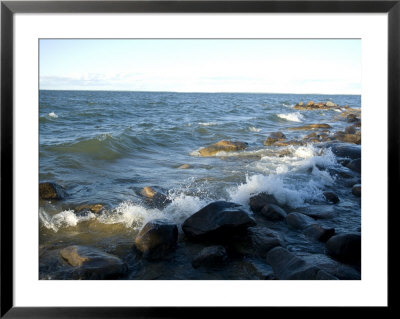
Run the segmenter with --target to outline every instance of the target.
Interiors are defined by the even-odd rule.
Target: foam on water
[[[215,122],[200,122],[197,124],[204,126],[214,126],[218,124]]]
[[[299,147],[293,151],[292,156],[289,156],[271,159],[270,157],[266,156],[256,163],[254,167],[257,170],[262,172],[262,174],[246,175],[246,181],[236,187],[231,188],[228,192],[231,200],[239,203],[243,205],[247,205],[250,197],[258,193],[265,192],[269,194],[273,194],[280,204],[285,204],[294,208],[304,206],[307,201],[323,200],[322,193],[324,188],[334,184],[335,178],[322,168],[334,166],[337,163],[334,155],[329,148],[323,152],[322,152],[311,145]]]
[[[294,112],[296,113],[277,114],[278,117],[282,119],[284,119],[288,121],[297,122],[302,122],[303,119],[304,121],[304,116],[299,112]]]
[[[127,228],[139,231],[146,223],[154,219],[166,219],[181,225],[183,221],[207,204],[207,202],[196,197],[184,195],[183,193],[174,195],[171,199],[172,201],[168,206],[163,209],[151,209],[130,201],[124,201],[112,210],[99,215],[91,213],[81,216],[76,215],[73,210],[66,210],[51,216],[44,211],[41,207],[39,214],[41,225],[48,229],[58,232],[61,228],[76,227],[79,223],[90,220],[94,220],[99,223],[104,224],[121,224]]]
[[[56,113],[52,112],[51,111],[48,115],[49,117],[54,118],[58,118],[58,115]]]
[[[249,127],[249,131],[254,132],[259,132],[263,129],[259,128],[258,128],[251,126]]]

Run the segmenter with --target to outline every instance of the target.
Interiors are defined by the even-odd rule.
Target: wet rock
[[[356,159],[351,161],[346,165],[344,165],[348,168],[356,172],[361,174],[361,159]]]
[[[320,205],[316,206],[313,206],[307,207],[307,209],[301,212],[304,214],[314,219],[327,219],[332,218],[335,214],[333,207],[330,205]]]
[[[359,120],[359,118],[354,114],[348,114],[346,118],[347,122],[351,123],[352,122],[358,122]]]
[[[361,135],[357,134],[347,134],[343,132],[337,132],[334,134],[334,138],[337,140],[342,142],[355,144],[360,145],[361,143]]]
[[[74,210],[75,214],[80,215],[82,215],[90,212],[95,214],[99,214],[104,211],[105,207],[103,204],[84,204],[77,206]]]
[[[59,200],[64,199],[67,195],[66,191],[65,190],[62,186],[57,184],[53,182],[44,182],[39,184],[39,198],[43,200]]]
[[[202,249],[198,255],[196,255],[192,261],[192,266],[195,268],[202,267],[200,266],[207,267],[212,267],[221,266],[227,259],[227,254],[226,249],[222,246],[212,246]]]
[[[287,129],[291,130],[311,130],[323,128],[333,128],[328,124],[311,124],[307,125],[295,127],[291,127]]]
[[[352,126],[345,127],[347,128],[345,129],[344,133],[349,134],[354,134],[356,133],[356,129],[355,126],[352,125]]]
[[[281,247],[276,247],[268,252],[266,260],[268,264],[272,266],[276,278],[283,280],[316,280],[321,279],[325,280],[329,279],[333,280],[338,279],[317,267],[296,256],[292,253]]]
[[[335,204],[339,202],[340,201],[338,197],[334,192],[326,191],[327,192],[323,192],[323,194],[325,198],[327,201]]]
[[[222,201],[218,201],[207,205],[187,219],[185,221],[182,226],[182,229],[186,236],[193,239],[219,241],[226,241],[236,234],[244,232],[247,228],[256,225],[255,221],[248,213],[244,211],[242,206],[235,203]]]
[[[200,155],[203,156],[207,157],[208,156],[212,156],[222,151],[226,152],[230,152],[239,151],[244,149],[247,147],[247,143],[242,142],[238,141],[229,141],[223,140],[211,145],[208,147],[203,148],[199,150]]]
[[[306,215],[301,213],[293,212],[294,213],[289,213],[286,217],[286,221],[288,225],[292,228],[301,230],[306,228],[311,225],[316,223],[316,221],[312,218]]]
[[[293,146],[301,146],[307,144],[304,141],[292,140],[288,141],[278,141],[273,144],[275,146],[283,147],[292,145]]]
[[[142,253],[144,258],[153,260],[158,259],[164,258],[172,251],[176,248],[177,241],[178,237],[178,230],[177,225],[167,220],[161,219],[157,219],[149,222],[144,226],[135,239],[135,247]]]
[[[348,265],[338,262],[323,254],[312,254],[310,255],[300,256],[304,260],[308,263],[314,265],[332,275],[342,280],[361,280],[361,273],[354,268]]]
[[[269,204],[271,203],[267,204],[261,209],[260,214],[269,220],[274,221],[284,220],[287,215],[287,213],[280,207],[274,204]]]
[[[116,279],[124,275],[127,271],[127,266],[120,258],[91,247],[73,245],[60,250],[61,257],[70,265],[76,268],[73,275],[74,279]]]
[[[274,196],[275,195],[264,193],[265,192],[252,196],[249,200],[249,205],[251,209],[254,213],[256,213],[260,212],[265,205],[270,204],[279,204]]]
[[[163,208],[167,205],[171,203],[172,201],[168,199],[168,198],[161,190],[156,187],[152,187],[148,186],[142,189],[140,193],[144,198],[145,203],[149,206],[153,208]]]
[[[314,102],[313,101],[309,101],[306,105],[307,106],[313,106],[314,104]]]
[[[361,265],[361,235],[358,233],[345,233],[343,234],[335,235],[328,240],[326,244],[327,253],[334,258],[345,263]]]
[[[360,146],[344,144],[338,143],[340,144],[333,144],[330,146],[333,153],[338,157],[353,159],[357,159],[361,158],[361,150]]]
[[[286,139],[286,136],[281,132],[274,132],[270,134],[268,138],[264,141],[264,145],[269,146],[274,144],[274,143],[278,141],[282,141]]]
[[[352,188],[352,194],[358,197],[361,197],[361,184],[355,184]]]
[[[266,280],[272,280],[276,279],[274,275],[274,273],[272,267],[264,262],[257,259],[249,258],[243,258],[238,264],[240,274],[241,273],[245,273],[247,278],[245,279]]]
[[[325,106],[330,107],[337,107],[338,105],[337,104],[330,101],[329,101],[325,103]]]
[[[254,227],[250,227],[247,232],[246,235],[235,238],[231,241],[227,247],[232,254],[255,257],[264,258],[270,249],[279,246],[284,246],[284,241],[277,232],[273,231],[268,228],[261,226],[256,226]]]
[[[180,166],[179,165],[178,169],[189,169],[191,166],[188,164],[184,164]]]
[[[333,228],[325,228],[317,224],[313,224],[305,228],[303,232],[307,237],[323,242],[325,242],[335,234],[335,229]]]

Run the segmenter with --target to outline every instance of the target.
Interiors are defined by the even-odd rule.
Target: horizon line
[[[101,92],[126,92],[149,93],[168,93],[191,94],[195,93],[206,94],[280,94],[285,95],[283,94],[310,95],[357,95],[361,96],[361,93],[290,93],[284,92],[280,93],[276,92],[215,92],[193,91],[161,91],[157,90],[153,91],[149,90],[118,90],[86,89],[40,89],[39,87],[39,91],[78,91]]]

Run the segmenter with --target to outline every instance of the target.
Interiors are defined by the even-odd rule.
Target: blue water
[[[282,131],[289,139],[300,138],[310,132],[287,130],[291,127],[314,123],[327,123],[333,127],[332,132],[342,130],[350,124],[337,118],[340,113],[333,110],[299,111],[292,108],[296,103],[312,101],[319,102],[333,101],[341,106],[348,105],[352,108],[361,108],[361,97],[356,95],[325,95],[209,93],[128,92],[88,91],[47,91],[41,90],[39,103],[40,181],[54,181],[64,186],[69,195],[67,199],[59,203],[42,202],[40,210],[41,244],[53,243],[61,239],[76,243],[99,242],[99,238],[104,238],[104,233],[88,236],[85,226],[88,221],[68,215],[75,205],[85,203],[101,203],[107,205],[109,212],[106,218],[95,220],[100,225],[111,225],[118,227],[121,238],[103,244],[105,248],[119,240],[130,238],[152,217],[166,217],[179,223],[207,203],[220,199],[236,201],[246,205],[249,194],[268,189],[280,197],[284,204],[298,210],[323,202],[321,193],[326,190],[334,190],[342,199],[340,204],[332,209],[343,212],[336,220],[326,221],[327,225],[332,224],[339,230],[353,230],[360,226],[360,206],[348,190],[343,188],[334,175],[320,167],[329,167],[347,171],[328,150],[322,154],[316,145],[286,147],[291,155],[284,157],[276,155],[283,149],[262,144],[271,132]],[[210,157],[199,157],[197,150],[221,140],[234,140],[248,143],[247,150]],[[163,189],[172,201],[171,205],[159,210],[150,209],[143,204],[139,191],[146,186],[157,186]],[[178,169],[183,164],[190,164],[190,169]],[[72,233],[81,235],[73,237]]]

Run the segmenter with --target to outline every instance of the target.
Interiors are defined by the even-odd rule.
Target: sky
[[[361,94],[361,40],[357,39],[134,39],[41,39],[39,43],[40,66],[40,89],[59,90],[106,90],[131,91],[210,92],[291,93],[348,94]]]

